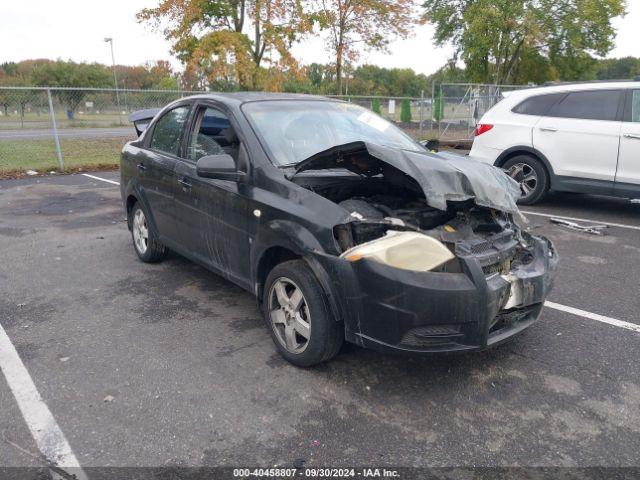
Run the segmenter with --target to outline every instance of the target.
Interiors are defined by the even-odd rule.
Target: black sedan
[[[345,340],[366,347],[413,354],[484,349],[508,339],[532,324],[539,316],[553,279],[558,257],[550,240],[524,232],[515,221],[520,215],[515,202],[521,193],[517,184],[497,168],[459,156],[431,153],[384,119],[366,109],[349,103],[303,95],[239,93],[194,96],[176,101],[160,111],[142,111],[131,116],[141,136],[124,147],[121,163],[121,190],[136,253],[145,262],[161,261],[169,248],[256,294],[276,346],[286,360],[306,367],[333,358]]]

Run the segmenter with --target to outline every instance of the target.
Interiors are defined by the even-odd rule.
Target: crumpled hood
[[[364,150],[373,157],[396,168],[416,180],[424,192],[428,206],[441,210],[447,210],[447,201],[465,201],[473,198],[477,205],[502,211],[521,216],[516,203],[521,194],[519,185],[499,168],[462,156],[450,154],[434,154],[427,152],[415,152],[363,142],[354,142],[334,147],[314,155],[296,165],[295,172],[334,168],[344,168],[358,173],[373,176],[383,172],[379,165],[372,165],[364,170],[361,164],[355,165],[351,155]]]

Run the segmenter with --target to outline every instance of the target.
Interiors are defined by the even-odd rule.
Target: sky
[[[24,0],[18,1],[0,0],[0,62],[39,58],[46,58],[111,64],[110,47],[103,41],[105,37],[113,37],[116,62],[120,64],[137,65],[161,59],[170,59],[176,68],[180,64],[170,56],[170,47],[161,34],[135,22],[135,14],[142,8],[157,5],[157,1],[151,0]],[[419,73],[430,74],[442,66],[451,55],[451,47],[436,48],[432,42],[433,26],[425,25],[417,29],[413,37],[405,40],[397,40],[391,44],[389,53],[373,52],[363,54],[358,63],[369,63],[391,68],[412,68]],[[613,20],[618,32],[615,47],[607,57],[637,56],[640,42],[640,0],[627,0],[627,17]],[[294,46],[294,55],[305,64],[316,62],[327,63],[330,59],[322,39],[315,37]]]

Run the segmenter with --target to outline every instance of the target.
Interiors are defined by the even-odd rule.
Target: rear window
[[[640,90],[634,90],[632,93],[631,117],[631,122],[640,122]]]
[[[546,115],[549,111],[566,93],[556,93],[554,94],[537,95],[524,100],[511,110],[515,113],[530,115],[541,116]]]
[[[622,90],[599,90],[597,91],[583,91],[570,93],[555,106],[548,116],[567,118],[613,121],[617,118],[618,108]]]

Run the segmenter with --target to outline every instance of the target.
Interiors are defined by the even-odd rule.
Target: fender
[[[158,234],[157,226],[152,211],[149,205],[146,197],[138,182],[134,182],[134,178],[131,177],[123,188],[123,199],[125,211],[127,207],[126,202],[128,197],[132,195],[142,204],[146,212],[147,220],[148,225],[157,236]],[[127,211],[127,224],[130,231],[131,226],[129,223],[129,218]]]
[[[250,255],[251,275],[256,296],[260,298],[258,271],[258,267],[264,255],[270,248],[277,247],[284,248],[291,251],[305,261],[313,271],[328,299],[330,308],[336,321],[342,320],[343,316],[329,276],[325,269],[315,257],[319,254],[324,254],[324,249],[315,236],[307,229],[294,222],[286,220],[274,220],[262,226],[253,241]]]
[[[499,167],[511,156],[518,153],[528,153],[534,156],[540,160],[546,168],[549,175],[550,183],[550,187],[553,188],[557,185],[557,177],[547,157],[538,150],[532,147],[526,146],[514,146],[503,151],[498,157],[494,163],[494,166]]]

